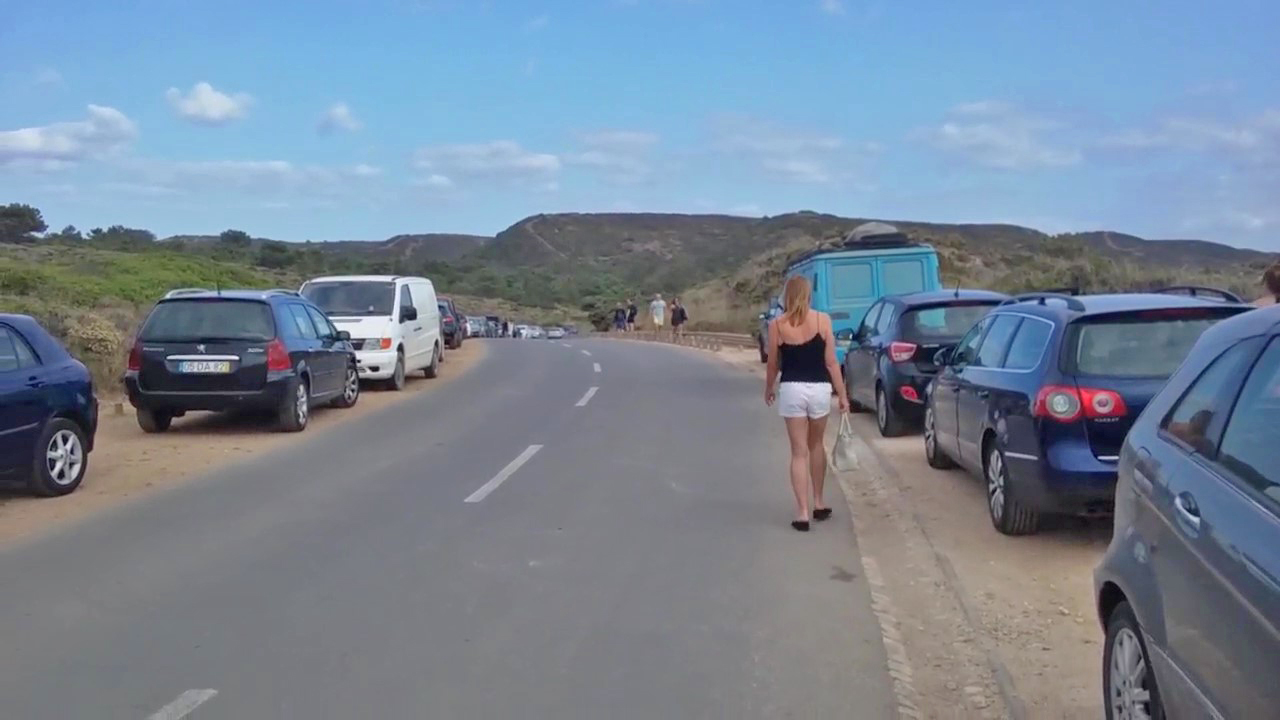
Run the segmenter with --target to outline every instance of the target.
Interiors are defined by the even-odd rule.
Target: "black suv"
[[[882,298],[869,308],[857,330],[843,329],[837,335],[837,343],[848,343],[843,370],[851,407],[875,407],[879,432],[886,437],[902,435],[911,425],[917,427],[922,423],[927,386],[938,371],[933,356],[944,346],[954,345],[976,322],[1009,297],[1001,293],[957,288],[953,290],[920,292]]]
[[[450,297],[439,296],[438,301],[438,306],[441,317],[443,334],[447,349],[457,349],[461,347],[464,339],[466,319],[458,309]]]
[[[151,433],[167,431],[173,419],[191,411],[274,410],[282,430],[298,432],[307,426],[312,405],[330,403],[343,408],[354,406],[359,396],[357,361],[347,332],[337,330],[319,308],[292,290],[227,291],[186,294],[160,300],[143,323],[129,357],[124,383],[142,430]]]

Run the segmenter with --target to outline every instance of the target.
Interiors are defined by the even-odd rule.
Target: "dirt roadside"
[[[61,498],[35,498],[23,493],[6,491],[0,495],[0,546],[177,485],[230,462],[236,462],[287,444],[306,440],[317,431],[354,418],[372,414],[395,403],[426,394],[463,375],[483,358],[488,350],[486,341],[473,340],[447,353],[438,378],[429,381],[418,374],[408,380],[405,391],[397,393],[365,386],[356,407],[345,410],[330,408],[316,409],[307,431],[300,433],[277,433],[268,422],[200,412],[175,420],[170,431],[162,435],[145,435],[138,426],[127,402],[123,416],[114,414],[111,403],[104,403],[87,477],[78,491]]]
[[[1047,524],[1037,536],[1008,538],[994,531],[987,516],[984,484],[960,470],[937,471],[925,463],[922,437],[881,438],[871,415],[855,415],[852,422],[863,444],[861,470],[838,478],[848,500],[863,555],[872,557],[882,580],[883,594],[893,600],[905,654],[914,668],[914,685],[925,717],[975,717],[992,711],[980,706],[991,686],[980,681],[987,677],[1013,701],[999,711],[1010,717],[1090,719],[1103,716],[1100,682],[1102,637],[1093,610],[1092,571],[1110,539],[1110,523],[1065,519]],[[764,376],[755,350],[725,349],[715,355],[741,372]],[[970,680],[952,675],[973,662]],[[945,703],[958,687],[965,702]]]

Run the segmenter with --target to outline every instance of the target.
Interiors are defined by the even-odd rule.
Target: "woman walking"
[[[790,444],[790,478],[796,501],[795,519],[791,524],[795,530],[805,532],[810,530],[810,517],[819,521],[828,519],[832,512],[823,499],[826,462],[824,434],[834,392],[841,413],[848,412],[848,402],[835,352],[835,343],[830,316],[811,308],[811,286],[805,277],[793,276],[786,283],[783,295],[783,313],[770,322],[768,362],[766,370],[765,403],[770,407],[777,401],[779,412],[784,420]],[[809,508],[812,496],[812,516]]]

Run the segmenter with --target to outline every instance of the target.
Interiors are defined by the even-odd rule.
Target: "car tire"
[[[88,469],[89,456],[85,434],[78,424],[65,418],[55,418],[47,423],[36,444],[30,488],[37,495],[48,497],[63,496],[71,493],[80,485]]]
[[[344,409],[352,407],[357,404],[360,394],[360,384],[358,370],[355,365],[348,365],[344,379],[343,390],[333,402],[333,406]]]
[[[397,355],[396,365],[391,378],[387,380],[387,389],[395,391],[400,391],[404,390],[406,382],[406,377],[405,364],[403,352],[398,352]]]
[[[926,406],[923,427],[924,440],[926,460],[930,467],[941,470],[951,469],[955,467],[954,461],[939,448],[937,444],[934,410],[931,406]]]
[[[310,411],[310,399],[309,384],[304,378],[296,377],[288,381],[284,395],[277,410],[277,423],[280,430],[284,432],[299,432],[305,429],[309,423]]]
[[[173,415],[167,412],[141,408],[136,408],[136,418],[140,427],[145,433],[153,434],[166,432],[171,426]]]
[[[901,436],[904,432],[904,424],[893,408],[882,386],[877,386],[876,393],[876,412],[877,424],[880,434],[887,438]]]
[[[1131,710],[1145,708],[1146,716],[1154,720],[1164,720],[1165,716],[1159,690],[1141,628],[1129,602],[1120,602],[1106,619],[1106,633],[1103,660],[1103,687],[1106,720],[1141,716]],[[1142,667],[1137,686],[1133,684],[1132,675]],[[1127,714],[1122,711],[1126,706],[1131,709]]]
[[[424,375],[427,379],[433,379],[438,377],[439,373],[439,365],[443,360],[442,353],[438,344],[433,347],[433,354],[431,362],[423,369]]]
[[[987,487],[988,512],[992,523],[996,530],[1003,534],[1012,536],[1033,534],[1037,532],[1039,523],[1039,514],[1025,506],[1019,499],[1009,476],[1005,457],[995,441],[987,444],[984,465],[984,477]]]

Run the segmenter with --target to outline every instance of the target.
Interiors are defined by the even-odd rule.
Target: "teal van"
[[[868,308],[882,296],[942,289],[936,250],[928,245],[912,241],[894,226],[872,221],[859,226],[846,236],[840,245],[810,251],[792,260],[784,273],[784,282],[797,274],[807,277],[813,289],[813,307],[830,315],[835,333],[841,336],[841,330],[850,330],[837,340],[837,360],[842,367],[852,333],[861,322]],[[779,294],[763,318],[764,323],[781,311]]]

